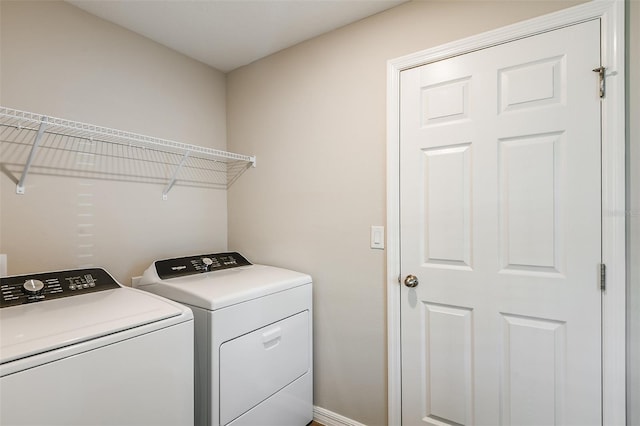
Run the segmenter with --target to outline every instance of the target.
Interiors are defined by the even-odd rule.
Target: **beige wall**
[[[61,1],[1,1],[0,105],[194,144],[226,149],[226,80],[224,74],[131,32],[97,18]],[[226,191],[212,189],[173,187],[166,202],[161,200],[163,185],[32,175],[27,178],[26,195],[15,195],[15,182],[5,173],[0,173],[0,253],[8,253],[8,272],[12,274],[77,267],[89,263],[105,267],[124,283],[129,285],[131,276],[139,275],[155,259],[201,252],[225,250],[227,245],[227,216]],[[80,211],[93,213],[89,219],[78,217]],[[95,245],[89,249],[79,247],[85,240]],[[94,205],[88,209],[79,205],[88,201]],[[12,158],[4,151],[4,162]]]
[[[369,249],[369,226],[385,224],[386,74],[387,60],[570,6],[569,2],[522,1],[514,2],[494,1],[419,1],[401,6],[286,50],[228,74],[228,149],[250,152],[258,156],[258,167],[247,174],[229,190],[229,247],[245,252],[252,260],[280,265],[308,272],[314,277],[315,365],[315,404],[368,425],[381,425],[386,423],[385,252]]]

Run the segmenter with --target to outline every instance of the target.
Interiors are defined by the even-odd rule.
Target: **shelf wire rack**
[[[16,193],[25,194],[25,180],[30,173],[43,175],[64,176],[151,183],[165,185],[162,195],[165,200],[173,185],[226,189],[238,179],[248,168],[257,165],[255,157],[143,135],[135,133],[8,108],[0,106],[0,168],[17,182]]]

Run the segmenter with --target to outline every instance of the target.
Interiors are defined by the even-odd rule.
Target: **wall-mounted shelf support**
[[[37,149],[40,144],[42,137],[47,126],[48,121],[47,117],[43,116],[41,120],[39,128],[33,144],[30,151],[29,155],[22,174],[16,188],[16,193],[21,195],[25,195],[25,181],[34,158]]]
[[[176,185],[207,188],[226,189],[248,168],[256,165],[256,157],[224,151],[212,148],[173,141],[49,116],[7,108],[0,106],[0,156],[4,172],[15,173],[18,194],[25,194],[25,180],[29,174],[53,175],[160,184],[164,187],[162,195],[165,200],[169,191]]]
[[[162,194],[163,200],[167,200],[168,196],[167,195],[170,190],[173,186],[177,178],[178,174],[183,167],[189,155],[189,151],[186,151],[180,163],[175,170],[173,175],[170,180],[170,181],[165,188]]]

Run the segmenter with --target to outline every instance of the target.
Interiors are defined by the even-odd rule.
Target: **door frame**
[[[626,334],[625,229],[625,97],[624,18],[625,8],[623,0],[596,0],[583,4],[388,61],[387,68],[387,260],[386,268],[387,312],[388,402],[388,425],[401,425],[401,343],[400,304],[401,300],[400,273],[400,190],[399,185],[400,159],[399,155],[400,141],[399,126],[400,112],[400,72],[404,70],[593,19],[601,19],[601,63],[606,69],[606,97],[601,101],[602,125],[602,261],[606,266],[606,287],[602,299],[602,355],[603,375],[602,404],[603,424],[624,425],[626,421]],[[594,275],[598,273],[594,265]]]

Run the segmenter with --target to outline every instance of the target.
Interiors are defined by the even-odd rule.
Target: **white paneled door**
[[[598,73],[591,71],[600,66],[600,25],[594,20],[403,71],[400,82],[400,193],[401,259],[402,421],[404,425],[601,425],[601,291],[599,285],[599,264],[601,260],[601,123]]]

